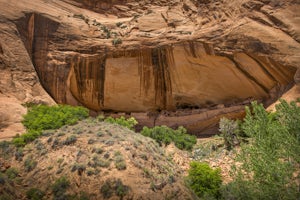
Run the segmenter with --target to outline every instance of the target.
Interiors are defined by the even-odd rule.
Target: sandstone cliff
[[[1,124],[7,124],[9,120],[19,118],[10,114],[19,116],[26,111],[19,104],[29,102],[52,103],[48,93],[56,102],[77,105],[83,105],[94,111],[119,112],[137,117],[141,125],[158,125],[165,124],[171,126],[185,125],[193,134],[212,134],[220,116],[239,117],[243,115],[244,105],[253,100],[258,100],[269,106],[298,81],[299,77],[300,48],[300,5],[298,0],[287,0],[283,1],[271,0],[252,1],[248,0],[223,0],[213,1],[207,0],[137,1],[133,0],[121,1],[72,0],[52,1],[33,0],[29,2],[21,0],[17,1],[0,0],[0,71],[1,75],[0,86],[0,100],[9,104],[1,103]],[[299,87],[295,93],[299,97]]]

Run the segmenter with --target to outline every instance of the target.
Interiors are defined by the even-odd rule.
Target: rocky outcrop
[[[194,134],[213,134],[220,117],[243,117],[243,106],[248,104],[251,100],[257,100],[269,105],[275,101],[299,79],[297,71],[300,61],[300,47],[299,40],[300,34],[298,9],[300,5],[297,1],[234,1],[230,0],[216,1],[194,1],[190,0],[178,1],[111,1],[48,1],[34,0],[29,2],[0,0],[1,26],[0,55],[1,73],[15,77],[21,84],[18,88],[28,88],[25,98],[22,92],[15,92],[12,86],[2,82],[1,88],[7,88],[2,94],[6,97],[9,93],[21,103],[36,101],[52,102],[41,89],[41,85],[56,102],[74,105],[83,105],[95,112],[123,113],[137,117],[142,125],[168,125],[173,127],[184,125]],[[29,74],[32,78],[23,81]]]

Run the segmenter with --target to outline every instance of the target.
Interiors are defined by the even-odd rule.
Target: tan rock
[[[0,94],[16,105],[28,102],[53,103],[52,97],[58,103],[67,103],[73,105],[83,105],[95,111],[132,112],[141,113],[140,118],[147,124],[167,124],[171,126],[185,125],[193,132],[205,131],[211,133],[216,130],[215,126],[220,116],[242,117],[242,106],[253,100],[259,100],[267,105],[271,104],[298,81],[299,76],[296,72],[300,62],[300,38],[299,14],[300,4],[292,0],[286,0],[275,3],[271,1],[230,0],[218,1],[198,1],[197,4],[190,0],[126,1],[118,0],[112,1],[80,0],[46,1],[39,0],[25,1],[12,1],[0,0],[1,21],[0,26]],[[12,120],[12,114],[7,115],[2,102],[2,121]],[[150,117],[148,122],[147,113],[157,113],[156,118]],[[13,106],[12,113],[18,113],[21,117],[21,112],[15,112],[20,106]],[[234,110],[235,106],[241,106],[238,111]],[[166,116],[163,112],[167,112],[171,116]],[[15,118],[18,123],[20,118]],[[122,22],[122,26],[116,25]],[[188,120],[193,121],[189,125]]]

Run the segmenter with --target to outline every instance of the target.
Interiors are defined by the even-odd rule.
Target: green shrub
[[[35,188],[33,188],[29,189],[26,193],[26,195],[27,199],[32,200],[40,200],[44,197],[45,193],[39,189]]]
[[[88,109],[81,107],[74,107],[66,105],[51,106],[41,105],[36,105],[38,106],[33,106],[29,109],[27,114],[23,116],[22,124],[27,128],[27,132],[13,139],[12,143],[18,147],[23,146],[30,142],[34,140],[41,135],[43,130],[52,129],[56,129],[61,127],[67,125],[75,124],[77,121],[88,117]]]
[[[220,196],[220,189],[222,182],[221,176],[220,173],[220,169],[213,169],[207,164],[194,161],[193,160],[190,164],[190,168],[188,172],[187,182],[190,187],[195,193],[195,194],[200,197],[213,198],[211,197],[219,198]]]
[[[156,126],[153,128],[143,127],[141,134],[145,136],[150,137],[157,141],[160,145],[164,144],[167,145],[171,143],[172,142],[174,142],[175,146],[179,148],[180,149],[191,150],[196,143],[196,137],[192,135],[187,134],[187,132],[185,128],[181,126],[176,130],[170,128],[166,126]]]
[[[119,118],[115,118],[109,117],[104,120],[106,122],[120,125],[126,127],[131,130],[133,130],[135,125],[139,124],[138,123],[133,117],[131,117],[127,119],[124,119],[126,118],[122,116]]]
[[[79,120],[81,120],[88,117],[89,115],[88,109],[81,107],[74,107],[67,105],[49,106],[43,105],[39,105],[37,106],[33,106],[24,117],[23,121],[22,122],[25,127],[29,130],[39,130],[56,129],[61,127],[65,125],[70,125],[74,124]]]
[[[27,132],[19,136],[18,136],[12,140],[12,143],[17,147],[21,147],[32,141],[33,141],[42,134],[40,133],[42,132],[35,130],[28,130]]]
[[[236,161],[241,164],[233,166],[234,181],[224,187],[223,192],[224,198],[239,199],[297,199],[300,194],[297,184],[295,180],[300,178],[298,173],[295,178],[295,172],[299,171],[300,158],[300,143],[296,133],[299,127],[299,119],[300,111],[293,101],[290,105],[282,100],[280,105],[276,106],[278,110],[274,113],[270,113],[265,110],[262,104],[258,104],[252,101],[252,108],[246,107],[246,116],[242,124],[242,129],[247,135],[251,137],[250,144],[240,146],[242,147]],[[243,190],[238,189],[243,187]]]

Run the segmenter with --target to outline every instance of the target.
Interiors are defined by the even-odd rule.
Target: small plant
[[[27,199],[32,200],[41,200],[45,195],[45,193],[39,189],[35,188],[33,188],[29,189],[26,193],[26,195]]]
[[[6,176],[2,173],[0,171],[0,185],[4,185],[6,182]]]
[[[221,176],[220,173],[220,169],[213,169],[207,164],[194,161],[193,160],[190,164],[190,168],[188,172],[188,175],[187,180],[188,184],[198,197],[212,197],[219,198],[220,196],[220,189],[222,182]]]
[[[0,147],[1,153],[7,153],[7,151],[9,151],[10,142],[6,141],[0,141]]]
[[[119,44],[122,44],[122,39],[120,38],[115,38],[112,40],[112,44],[115,46]]]
[[[181,126],[176,130],[170,128],[166,126],[156,126],[153,128],[143,127],[141,134],[145,136],[150,137],[157,141],[160,145],[164,144],[167,145],[173,142],[177,148],[184,150],[191,150],[196,143],[196,137],[192,135],[187,134],[187,132],[185,128]]]
[[[105,26],[103,25],[100,27],[103,32],[106,33],[106,39],[109,39],[111,37],[111,33],[110,30]]]
[[[121,27],[123,23],[121,22],[117,22],[116,25],[117,27]]]
[[[131,117],[127,119],[124,119],[126,118],[122,116],[119,118],[115,118],[109,117],[104,120],[106,122],[120,125],[126,127],[131,130],[133,130],[135,125],[139,124],[138,123],[133,117]]]
[[[61,165],[63,163],[64,159],[65,158],[59,158],[57,161],[58,164]]]
[[[106,180],[102,186],[101,185],[100,191],[104,198],[106,199],[111,198],[114,193],[121,198],[119,199],[123,199],[123,197],[127,195],[130,189],[129,187],[123,184],[122,180],[118,179],[117,180],[113,180],[107,179],[109,180]]]
[[[115,183],[115,192],[117,196],[119,196],[122,200],[123,198],[127,193],[128,195],[129,189],[129,187],[123,184],[121,180],[119,179],[117,179]]]
[[[88,141],[88,144],[93,144],[97,141],[95,140],[92,138],[91,137]]]
[[[92,153],[102,154],[103,153],[103,149],[99,147],[100,148],[93,148]]]
[[[104,133],[100,131],[96,133],[97,137],[101,137],[104,136]]]
[[[9,179],[14,179],[18,176],[19,172],[16,168],[10,167],[12,168],[7,169],[5,173]]]
[[[231,150],[232,148],[240,143],[239,132],[240,132],[239,127],[238,121],[231,120],[226,118],[221,118],[219,124],[219,130],[222,134],[223,140],[224,138],[224,143],[227,150]]]
[[[125,170],[126,168],[126,163],[122,155],[118,150],[116,153],[115,151],[114,157],[115,163],[115,167],[119,170]]]
[[[100,191],[104,198],[106,199],[110,198],[113,194],[113,187],[111,181],[107,180],[106,180],[102,186],[101,185]]]
[[[25,161],[24,163],[25,171],[28,172],[32,171],[37,165],[37,161],[33,160],[33,159],[30,155]]]
[[[96,117],[97,121],[101,122],[102,120],[103,122],[105,118],[104,115],[101,114]]]
[[[20,161],[24,160],[23,159],[24,153],[23,154],[23,149],[22,148],[18,148],[15,153],[15,160]]]
[[[101,167],[106,168],[110,166],[110,162],[109,160],[105,160],[97,157],[99,156],[95,155],[94,155],[91,162],[90,160],[88,163],[89,166],[94,168],[99,167]]]
[[[66,141],[63,141],[64,146],[65,145],[69,145],[73,144],[77,141],[77,137],[74,135],[72,135],[68,137],[64,140]]]
[[[59,146],[60,144],[60,142],[58,138],[55,138],[53,141],[53,142],[51,146],[51,148],[55,148]]]
[[[70,183],[67,179],[67,178],[63,176],[63,177],[60,178],[56,180],[54,184],[52,186],[52,190],[54,197],[55,200],[62,199],[68,199],[68,195],[65,194],[67,189],[69,188],[70,184]]]
[[[85,164],[80,163],[76,163],[72,166],[71,171],[71,172],[78,171],[78,175],[81,175],[86,169],[86,168]]]
[[[76,18],[84,20],[87,18],[83,15],[81,14],[74,14],[73,17]]]

